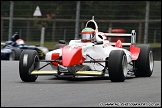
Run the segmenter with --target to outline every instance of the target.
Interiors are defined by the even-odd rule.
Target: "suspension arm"
[[[40,70],[48,65],[52,62],[58,62],[59,64],[60,60],[57,60],[61,58],[61,56],[59,57],[54,60],[41,60],[38,62],[50,62],[44,65],[38,69],[36,70]]]
[[[93,60],[94,61],[85,61],[85,63],[97,63],[103,67],[105,68],[106,67],[99,62],[106,62],[104,61],[97,61],[91,57],[91,56],[87,54],[86,56],[87,56]],[[106,59],[106,61],[107,61],[107,60]]]

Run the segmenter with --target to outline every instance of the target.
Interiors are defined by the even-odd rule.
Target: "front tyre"
[[[40,64],[39,61],[39,56],[37,52],[38,51],[32,50],[23,50],[20,56],[19,65],[19,74],[22,81],[27,82],[34,82],[37,78],[39,76],[35,75],[31,75],[31,72],[34,70],[38,69]]]
[[[124,82],[127,74],[127,59],[126,55],[123,50],[114,50],[110,52],[108,60],[108,67],[110,80],[113,82]]]
[[[154,65],[153,54],[153,53],[150,46],[147,44],[140,44],[142,45],[138,45],[136,46],[140,48],[140,53],[138,58],[135,62],[135,69],[136,67],[135,76],[138,77],[150,77],[152,74]]]

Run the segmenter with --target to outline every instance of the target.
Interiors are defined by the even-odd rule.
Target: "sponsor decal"
[[[93,59],[96,61],[103,61],[103,58],[95,58],[97,59]],[[96,62],[92,63],[97,66],[101,66],[97,63]]]

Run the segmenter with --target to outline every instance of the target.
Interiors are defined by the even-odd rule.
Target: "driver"
[[[18,46],[24,46],[25,42],[23,41],[25,40],[20,39],[16,40],[17,47]]]
[[[83,43],[88,42],[94,42],[95,40],[95,30],[91,28],[86,27],[86,28],[83,29],[81,33],[82,38],[81,36],[82,39],[81,40]]]
[[[100,41],[100,43],[104,41],[102,40],[107,40],[107,39],[104,33],[100,32],[96,32],[94,29],[87,27],[83,29],[81,33],[82,39],[80,40],[84,43],[87,42],[91,42],[95,44],[98,44]]]

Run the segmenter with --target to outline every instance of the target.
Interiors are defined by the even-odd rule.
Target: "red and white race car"
[[[87,22],[85,27],[81,33],[82,38],[79,40],[71,40],[68,45],[62,44],[58,44],[56,49],[47,53],[44,60],[40,60],[37,52],[33,50],[24,50],[21,54],[19,64],[19,72],[21,80],[25,82],[35,82],[39,75],[55,75],[56,77],[67,76],[73,77],[82,76],[94,76],[109,77],[112,82],[124,82],[127,76],[131,75],[135,75],[137,77],[150,77],[152,74],[154,66],[153,53],[150,46],[147,44],[136,45],[136,33],[134,29],[130,34],[122,33],[107,33],[99,32],[97,24],[93,19]],[[41,69],[48,65],[51,66],[53,70],[49,70],[43,71]],[[115,37],[120,39],[115,42],[111,42],[111,39]],[[46,62],[47,64],[41,67],[40,66],[40,62]],[[121,42],[120,38],[124,38],[126,42]]]

